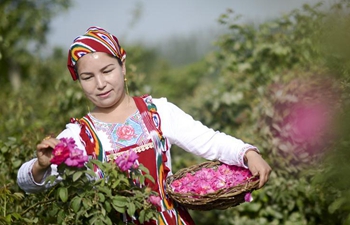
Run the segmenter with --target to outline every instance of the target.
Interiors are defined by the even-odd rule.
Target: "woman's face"
[[[90,53],[80,58],[77,64],[77,71],[79,75],[79,79],[83,90],[88,99],[97,107],[102,108],[109,108],[114,106],[119,103],[123,100],[125,96],[124,85],[125,67],[125,63],[123,63],[123,66],[120,66],[117,59],[105,53],[101,52],[96,52],[94,53]]]

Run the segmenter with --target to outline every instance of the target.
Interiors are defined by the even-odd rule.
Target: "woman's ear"
[[[122,72],[125,77],[126,75],[126,58],[122,63]]]

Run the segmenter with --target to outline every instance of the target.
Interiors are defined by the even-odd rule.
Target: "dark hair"
[[[122,60],[117,57],[109,54],[107,54],[113,58],[117,59],[119,65],[122,66],[123,64],[123,62],[121,61]],[[74,67],[74,70],[76,74],[78,79],[79,79],[79,75],[77,69],[77,62]]]

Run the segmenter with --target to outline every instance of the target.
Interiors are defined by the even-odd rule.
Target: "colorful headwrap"
[[[113,35],[108,32],[102,28],[98,27],[91,27],[87,29],[86,33],[82,35],[77,37],[73,42],[69,49],[67,65],[72,77],[74,81],[78,79],[78,75],[74,67],[79,59],[85,55],[89,53],[96,52],[104,52],[112,55],[118,57],[122,62],[126,57],[126,53],[124,49],[120,47],[118,39]]]

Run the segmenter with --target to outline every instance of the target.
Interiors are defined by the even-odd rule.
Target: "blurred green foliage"
[[[349,87],[350,53],[349,34],[350,18],[349,13],[350,1],[341,0],[326,9],[320,5],[311,6],[307,5],[284,16],[258,25],[240,23],[236,14],[230,10],[219,17],[219,23],[226,28],[226,33],[219,37],[216,43],[216,49],[197,62],[175,68],[172,63],[160,57],[156,49],[150,49],[140,45],[124,46],[128,53],[127,64],[128,83],[131,94],[139,95],[149,93],[156,97],[164,96],[207,125],[256,145],[273,168],[270,180],[265,187],[252,193],[255,201],[222,211],[191,212],[197,224],[247,225],[252,224],[283,224],[288,225],[301,224],[350,224],[349,166],[346,160],[350,158],[349,145]],[[69,1],[36,1],[37,7],[22,6],[33,21],[44,21],[40,31],[29,37],[17,34],[22,28],[15,22],[23,15],[12,9],[17,4],[35,4],[30,1],[1,1],[0,6],[8,14],[1,14],[0,17],[13,18],[9,26],[0,18],[0,51],[2,55],[0,66],[3,72],[0,83],[2,104],[0,108],[0,161],[2,168],[0,175],[1,184],[0,201],[5,206],[0,215],[0,224],[7,224],[36,224],[35,216],[25,210],[39,200],[37,195],[28,195],[23,200],[16,184],[16,174],[21,163],[34,157],[36,143],[48,134],[56,134],[64,128],[70,117],[82,117],[91,106],[83,96],[78,82],[73,83],[65,66],[66,52],[56,48],[52,54],[44,58],[26,50],[29,42],[42,43],[48,28],[47,23],[55,11],[41,13],[40,3],[50,4],[44,10],[63,9],[69,6]],[[298,118],[293,110],[301,105],[311,107],[326,103],[327,108],[322,113],[333,118],[326,128],[316,133],[315,140],[296,139],[293,121]],[[197,163],[204,160],[188,154],[178,148],[173,148],[173,171]],[[15,92],[8,77],[11,71],[19,71],[22,78],[20,88]],[[19,41],[8,51],[13,42],[5,43],[4,39]]]
[[[44,0],[30,0],[26,1],[22,0],[1,0],[0,5],[0,67],[2,71],[0,78],[0,84],[8,84],[10,81],[13,89],[19,90],[19,82],[23,79],[28,77],[32,74],[33,60],[38,60],[37,56],[41,54],[44,49],[42,49],[46,41],[46,36],[49,30],[49,25],[51,18],[69,7],[71,4],[70,0],[54,0],[50,1]]]

